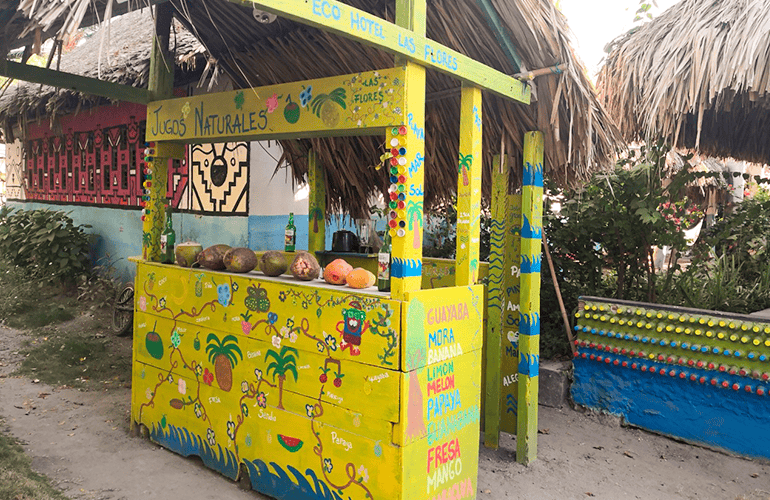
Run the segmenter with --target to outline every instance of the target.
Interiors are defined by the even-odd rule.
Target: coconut
[[[226,269],[223,260],[225,254],[231,247],[225,244],[218,244],[209,247],[202,251],[198,256],[197,262],[201,266],[208,269],[217,270]]]
[[[257,265],[257,260],[255,252],[248,248],[238,247],[227,250],[223,257],[223,264],[228,271],[239,273],[247,273],[254,269]]]
[[[190,267],[197,261],[198,255],[203,251],[202,245],[196,242],[184,242],[175,246],[175,259],[178,265],[182,267]]]
[[[267,251],[262,256],[259,263],[260,270],[267,276],[278,276],[286,272],[289,266],[283,253],[276,251]]]

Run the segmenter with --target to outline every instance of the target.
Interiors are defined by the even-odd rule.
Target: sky
[[[574,35],[573,46],[588,70],[589,76],[595,81],[601,61],[605,55],[604,47],[615,38],[634,27],[633,19],[639,6],[639,0],[559,0],[558,3]],[[650,12],[656,16],[675,4],[679,0],[656,0],[657,7],[653,6]]]

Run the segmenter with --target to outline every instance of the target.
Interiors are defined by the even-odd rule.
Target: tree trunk
[[[279,383],[279,402],[277,408],[283,410],[284,408],[282,403],[283,387],[283,383],[285,379],[285,376],[281,375],[278,377]]]

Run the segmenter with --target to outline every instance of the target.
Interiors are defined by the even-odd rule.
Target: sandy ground
[[[770,500],[770,464],[723,454],[621,426],[616,418],[576,411],[568,407],[552,408],[540,406],[538,460],[527,467],[515,463],[515,438],[504,433],[499,451],[481,448],[478,487],[478,499],[661,499]],[[21,440],[37,471],[47,475],[72,499],[125,500],[266,499],[260,494],[240,490],[234,482],[205,468],[199,460],[183,458],[140,438],[129,436],[129,389],[84,392],[50,387],[28,379],[9,376],[18,361],[19,332],[0,328],[0,415],[5,419],[4,430]]]

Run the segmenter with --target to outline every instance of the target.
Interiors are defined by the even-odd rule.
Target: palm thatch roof
[[[146,88],[149,77],[149,66],[153,26],[151,12],[149,8],[128,13],[107,23],[96,33],[90,32],[87,38],[61,57],[59,69],[64,72],[78,74],[116,83]],[[26,82],[11,85],[0,97],[0,122],[47,118],[51,120],[58,116],[109,101],[104,98],[72,91],[63,91],[54,87]],[[170,45],[176,57],[176,65],[181,70],[178,74],[193,78],[203,70],[201,61],[205,56],[205,48],[183,27],[178,23],[171,36]],[[54,59],[50,67],[55,68],[58,64]]]
[[[598,86],[602,101],[627,140],[663,138],[675,147],[693,148],[709,156],[730,157],[761,163],[770,163],[770,142],[767,131],[770,126],[770,0],[683,0],[635,32],[627,34],[616,40],[598,79]]]
[[[585,180],[592,171],[608,165],[613,159],[620,136],[599,104],[592,87],[569,44],[566,20],[550,0],[488,0],[523,63],[519,67],[500,46],[478,1],[447,0],[428,2],[427,36],[507,74],[567,63],[567,69],[561,74],[542,77],[535,81],[536,100],[531,106],[507,101],[485,92],[484,101],[484,137],[485,195],[488,199],[492,158],[503,146],[507,154],[520,154],[525,131],[542,130],[545,135],[545,175],[565,186]],[[208,66],[224,72],[241,88],[381,69],[395,65],[393,55],[280,17],[271,23],[256,22],[251,8],[224,0],[170,0],[176,16],[203,44],[217,64]],[[383,171],[375,171],[381,152],[382,137],[343,138],[281,141],[296,180],[304,179],[307,172],[307,150],[314,147],[325,167],[328,207],[357,216],[368,212],[370,197],[387,192],[387,179]],[[425,207],[452,198],[457,184],[457,152],[459,148],[459,82],[436,72],[427,71]],[[51,8],[59,9],[61,15],[77,8],[102,10],[106,0],[19,0],[32,24],[52,21]],[[395,0],[346,0],[349,4],[393,23]]]

